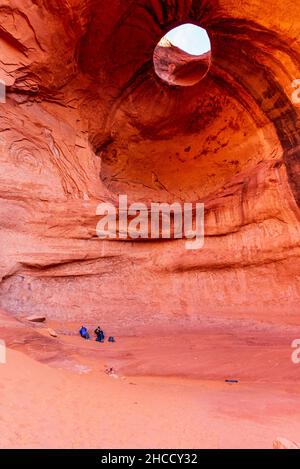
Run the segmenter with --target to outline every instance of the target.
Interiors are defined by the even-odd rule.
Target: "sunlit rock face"
[[[198,55],[192,55],[175,46],[167,39],[163,38],[158,44],[154,51],[154,68],[158,76],[169,85],[186,86],[192,86],[196,84],[205,77],[209,70],[211,62],[211,51]]]
[[[7,103],[0,105],[1,209],[0,307],[14,315],[45,314],[51,318],[74,321],[97,321],[125,325],[198,323],[204,317],[260,320],[269,322],[299,323],[300,271],[300,139],[299,108],[291,100],[291,82],[300,76],[300,3],[277,0],[254,0],[245,3],[234,0],[171,0],[167,2],[156,0],[93,0],[6,0],[0,8],[0,76],[7,84]],[[205,202],[206,237],[204,249],[187,252],[184,240],[161,240],[144,242],[99,240],[96,235],[96,207],[102,200],[115,202],[119,193],[127,194],[130,201]],[[208,74],[194,86],[170,86],[159,78],[154,70],[153,53],[160,39],[171,27],[188,21],[203,26],[209,33],[212,45],[211,67]]]

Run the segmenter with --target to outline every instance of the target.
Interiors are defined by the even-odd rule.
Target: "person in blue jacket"
[[[87,340],[91,339],[90,338],[88,331],[86,327],[82,326],[79,332],[82,338],[86,339]]]

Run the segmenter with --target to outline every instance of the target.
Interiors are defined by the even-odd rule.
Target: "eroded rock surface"
[[[211,51],[197,56],[186,53],[175,46],[167,39],[163,38],[158,44],[154,51],[153,59],[155,71],[160,78],[170,85],[185,86],[192,86],[196,84],[205,77],[209,70],[211,62]]]
[[[300,271],[300,142],[299,107],[291,102],[292,80],[300,77],[300,5],[292,1],[271,0],[244,2],[233,0],[106,1],[76,0],[5,0],[0,9],[0,77],[7,84],[7,103],[0,105],[0,213],[1,219],[0,306],[15,315],[42,314],[52,319],[75,320],[85,318],[129,325],[156,322],[187,320],[193,324],[204,316],[227,318],[249,318],[270,322],[299,323]],[[142,242],[102,241],[96,237],[96,207],[102,201],[116,202],[118,193],[127,194],[131,201],[206,202],[206,243],[201,251],[186,251],[184,240]],[[207,28],[212,44],[212,63],[209,73],[198,84],[188,87],[167,86],[154,72],[153,52],[159,40],[171,26],[190,21]]]

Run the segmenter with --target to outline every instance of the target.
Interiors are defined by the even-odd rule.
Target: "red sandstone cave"
[[[107,324],[196,323],[204,317],[247,319],[299,325],[300,271],[300,108],[291,99],[293,80],[300,78],[299,17],[299,4],[274,0],[239,2],[235,0],[50,0],[8,0],[0,5],[0,79],[6,83],[7,99],[0,107],[1,203],[0,305],[3,310],[19,317],[42,313],[51,319],[96,321],[100,314]],[[186,251],[183,240],[150,240],[146,242],[99,240],[96,235],[96,207],[102,201],[116,202],[118,194],[128,194],[129,199],[146,203],[184,201],[205,203],[205,247],[198,251]],[[171,28],[187,22],[202,26],[209,33],[212,47],[209,72],[203,73],[207,60],[190,64],[182,54],[180,66],[174,69],[176,83],[168,84],[159,78],[154,70],[153,53],[160,39]],[[178,52],[171,47],[170,52],[177,56]]]

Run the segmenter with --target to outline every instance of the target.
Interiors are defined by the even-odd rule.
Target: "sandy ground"
[[[191,331],[160,331],[151,336],[148,331],[136,331],[130,336],[118,334],[116,344],[89,342],[82,340],[76,333],[80,325],[52,323],[45,325],[31,325],[0,314],[0,338],[5,339],[8,346],[7,363],[0,366],[0,448],[271,448],[274,440],[279,436],[300,442],[300,366],[291,362],[291,340],[300,337],[300,328],[295,328],[228,322],[224,324],[208,322]],[[51,326],[59,332],[59,338],[50,338],[46,328]],[[229,384],[224,381],[231,378],[239,379],[237,384]],[[113,373],[107,373],[112,367]]]

